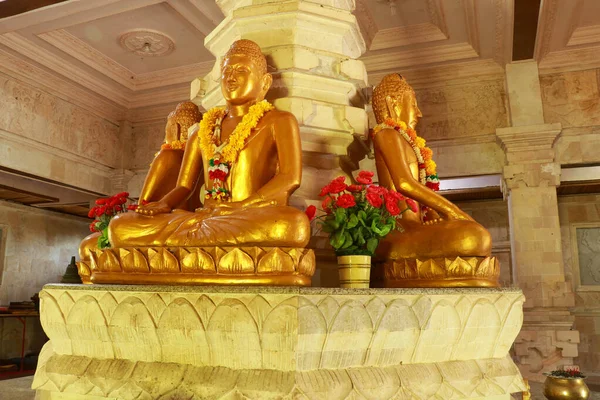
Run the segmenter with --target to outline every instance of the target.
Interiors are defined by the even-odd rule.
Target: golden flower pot
[[[582,378],[563,378],[548,376],[546,379],[544,386],[544,395],[549,400],[585,400],[589,398],[590,394],[589,389]]]
[[[354,255],[352,256],[341,256],[337,257],[338,261],[340,285],[341,288],[369,288],[371,267],[371,256]]]

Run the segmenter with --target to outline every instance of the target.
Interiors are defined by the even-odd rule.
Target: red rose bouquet
[[[338,256],[349,255],[373,255],[381,239],[398,227],[396,221],[407,210],[418,211],[418,205],[414,200],[406,198],[401,194],[393,190],[389,190],[373,183],[372,179],[374,174],[368,171],[361,171],[356,180],[358,184],[347,185],[343,176],[337,178],[321,189],[320,196],[324,198],[322,205],[325,215],[318,217],[321,229],[330,234],[330,243]],[[309,206],[305,212],[312,221],[316,214],[316,206]]]
[[[580,372],[579,368],[575,367],[571,368],[560,369],[554,370],[549,373],[545,373],[544,375],[557,378],[565,378],[569,379],[570,378],[574,379],[579,378],[586,378],[586,376]]]
[[[110,197],[97,199],[94,207],[89,210],[88,217],[90,218],[94,218],[94,220],[90,225],[90,232],[100,232],[101,234],[98,239],[98,248],[102,249],[110,247],[110,243],[108,239],[108,226],[111,219],[116,215],[123,212],[137,208],[137,205],[133,204],[128,206],[124,206],[128,202],[129,192],[122,192]]]

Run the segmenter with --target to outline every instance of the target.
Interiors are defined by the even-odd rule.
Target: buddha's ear
[[[388,113],[390,117],[394,117],[396,113],[397,110],[395,108],[396,104],[395,100],[392,96],[388,95],[385,98],[386,104],[388,111]]]
[[[271,86],[273,81],[273,78],[271,74],[269,73],[265,73],[262,78],[261,80],[262,88],[261,87],[264,96],[267,93]]]

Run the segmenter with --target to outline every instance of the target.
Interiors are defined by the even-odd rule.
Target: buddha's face
[[[224,60],[222,67],[221,87],[225,100],[230,104],[239,105],[262,100],[269,88],[272,81],[271,75],[262,73],[253,61],[249,57],[242,55],[233,55]]]
[[[393,96],[388,96],[386,100],[391,118],[402,121],[412,128],[415,129],[422,114],[417,104],[415,96],[411,93],[407,91],[401,96],[391,97]]]

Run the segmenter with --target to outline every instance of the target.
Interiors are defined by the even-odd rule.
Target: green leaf
[[[353,240],[349,232],[345,232],[344,237],[344,243],[342,247],[342,249],[346,249],[353,245]]]
[[[367,217],[367,215],[365,211],[364,210],[360,210],[357,215],[359,220],[363,222],[366,221]]]
[[[351,229],[357,226],[359,222],[358,217],[357,218],[356,214],[352,214],[348,220],[346,226],[347,229]]]
[[[329,225],[331,227],[332,231],[334,231],[340,228],[340,223],[333,219],[327,219],[325,222],[325,224]]]
[[[372,256],[375,252],[379,243],[379,240],[376,238],[372,238],[367,241],[367,249]]]
[[[356,242],[359,246],[363,246],[366,242],[363,232],[365,228],[361,227],[357,230],[357,235]]]
[[[337,208],[335,211],[335,220],[338,224],[342,224],[346,218],[346,209],[342,208]]]
[[[108,229],[106,228],[101,231],[101,235],[98,238],[98,248],[102,249],[110,247],[110,243],[108,237]]]
[[[332,247],[336,250],[339,250],[344,244],[345,239],[345,235],[343,231],[338,231],[333,234],[330,239],[330,243]]]

